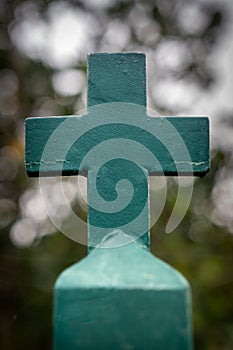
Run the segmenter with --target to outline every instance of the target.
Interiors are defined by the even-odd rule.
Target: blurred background
[[[24,118],[30,116],[66,115],[78,113],[86,108],[86,55],[90,52],[138,51],[147,54],[148,108],[164,115],[209,115],[211,120],[211,149],[212,161],[211,172],[204,178],[195,180],[193,197],[189,210],[179,227],[171,234],[164,233],[177,193],[177,182],[172,177],[168,179],[168,194],[165,208],[159,220],[152,229],[152,251],[184,274],[192,286],[195,348],[203,350],[233,350],[233,136],[233,38],[233,2],[229,0],[176,0],[137,0],[72,0],[60,1],[38,0],[1,0],[0,5],[0,223],[0,350],[52,349],[52,289],[58,274],[67,267],[86,255],[86,247],[77,244],[58,232],[49,219],[42,203],[37,179],[27,179],[24,168]],[[85,220],[86,215],[85,192],[85,178],[82,179],[82,193],[77,190],[75,179],[64,178],[68,199]],[[52,207],[61,220],[70,220],[59,197],[55,179],[49,183],[47,193]],[[161,185],[158,179],[152,179],[151,184],[152,196],[156,197]],[[189,180],[184,180],[182,186],[189,186]]]

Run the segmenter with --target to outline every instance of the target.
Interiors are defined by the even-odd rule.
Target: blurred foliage
[[[63,269],[86,255],[86,248],[68,239],[60,233],[40,234],[40,225],[35,223],[35,232],[30,228],[33,223],[31,219],[28,231],[32,236],[32,243],[20,246],[20,237],[16,241],[12,228],[25,217],[26,204],[29,200],[30,189],[34,191],[37,182],[26,178],[24,167],[23,125],[25,116],[59,115],[72,114],[85,107],[85,95],[83,87],[73,93],[61,93],[56,82],[63,70],[70,68],[86,73],[86,52],[91,51],[145,51],[152,59],[152,65],[158,64],[159,69],[156,73],[157,82],[171,77],[177,81],[185,80],[187,84],[194,84],[201,89],[210,90],[214,84],[218,84],[218,78],[210,63],[210,56],[226,31],[228,20],[227,9],[215,2],[191,1],[152,1],[114,0],[101,2],[96,0],[81,1],[71,0],[65,2],[40,0],[27,1],[17,0],[2,0],[0,4],[0,149],[0,222],[1,234],[0,257],[0,349],[7,350],[18,349],[52,349],[52,290],[55,279]],[[193,199],[188,212],[179,228],[169,236],[164,234],[166,223],[175,201],[177,190],[174,180],[169,179],[169,193],[164,211],[152,231],[152,251],[182,272],[191,283],[193,295],[195,347],[202,350],[233,349],[233,305],[232,301],[233,281],[232,265],[233,261],[232,221],[224,221],[224,217],[212,218],[216,204],[214,200],[213,191],[219,180],[223,181],[231,171],[232,153],[217,149],[212,152],[212,171],[204,178],[195,181]],[[41,47],[34,46],[41,38],[35,36],[28,47],[25,40],[31,29],[25,25],[32,22],[31,31],[39,24],[43,24],[49,33],[52,12],[55,17],[65,12],[67,7],[89,20],[88,28],[91,39],[86,38],[80,54],[63,67],[46,54]],[[170,105],[155,96],[152,88],[154,71],[149,74],[149,95],[152,107],[167,113],[179,113],[179,107]],[[172,54],[185,52],[183,60],[164,66],[160,48],[170,42]],[[36,210],[36,202],[32,202],[32,209]]]

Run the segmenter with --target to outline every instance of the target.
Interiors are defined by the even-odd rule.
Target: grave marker
[[[54,327],[54,350],[70,349],[192,349],[192,339],[189,285],[179,273],[163,262],[153,256],[144,248],[149,248],[149,204],[148,175],[189,175],[202,176],[209,170],[209,128],[208,117],[181,117],[153,118],[146,115],[146,85],[145,58],[143,54],[130,53],[116,54],[91,54],[88,59],[88,114],[81,116],[64,117],[30,118],[26,120],[26,168],[29,176],[75,175],[81,173],[88,175],[88,243],[90,247],[97,247],[82,261],[64,271],[57,280],[55,288]],[[129,185],[125,179],[131,182],[133,189]],[[104,210],[101,198],[105,201]],[[122,202],[117,200],[123,198]]]

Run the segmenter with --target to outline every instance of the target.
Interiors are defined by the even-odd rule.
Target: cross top
[[[99,104],[115,102],[119,102],[132,103],[138,105],[146,106],[146,75],[145,54],[136,53],[120,53],[114,54],[102,53],[100,54],[90,54],[88,57],[88,107]]]
[[[173,117],[159,118],[149,117],[146,112],[146,88],[145,55],[136,53],[125,53],[105,54],[92,54],[88,56],[88,113],[80,116],[33,118],[26,119],[26,169],[29,176],[45,176],[85,174],[88,178],[88,246],[105,245],[107,237],[115,230],[120,228],[129,239],[136,239],[145,247],[149,247],[149,204],[148,175],[189,175],[202,176],[209,170],[209,128],[208,117]]]

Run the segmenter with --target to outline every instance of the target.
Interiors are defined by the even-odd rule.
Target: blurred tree
[[[57,232],[43,208],[38,180],[27,180],[24,169],[23,125],[26,116],[36,116],[72,114],[85,108],[86,90],[85,86],[86,54],[93,51],[142,51],[147,54],[148,62],[149,107],[163,113],[187,113],[203,92],[210,91],[218,81],[211,59],[219,42],[226,32],[229,21],[228,9],[216,2],[196,1],[109,0],[49,1],[44,0],[12,1],[2,0],[0,4],[0,151],[0,227],[1,231],[0,262],[1,281],[0,294],[1,311],[0,316],[0,348],[5,350],[20,349],[50,349],[52,340],[52,290],[55,279],[62,270],[85,255],[86,249]],[[232,220],[230,202],[233,196],[230,181],[232,169],[232,153],[224,146],[213,149],[212,170],[208,176],[195,182],[194,195],[188,212],[179,228],[171,235],[164,235],[165,227],[176,198],[177,186],[173,179],[168,181],[168,198],[162,214],[152,231],[152,251],[180,270],[191,282],[193,292],[195,340],[196,348],[206,350],[233,349],[233,304],[231,300],[233,285],[231,266],[233,261]],[[65,178],[64,184],[74,210],[85,219],[85,202],[79,194],[75,195],[76,179]],[[57,215],[64,220],[70,220],[60,200],[55,180],[47,184],[48,197]],[[232,124],[227,116],[227,130],[231,133]]]

